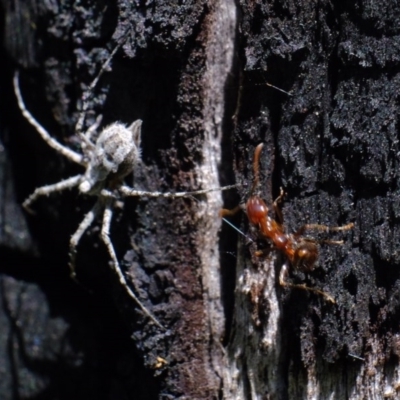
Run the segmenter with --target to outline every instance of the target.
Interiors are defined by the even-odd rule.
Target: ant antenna
[[[253,184],[251,189],[250,194],[253,195],[259,185],[259,175],[260,155],[263,147],[263,143],[260,143],[255,149],[253,161],[253,175],[254,173],[253,180]]]

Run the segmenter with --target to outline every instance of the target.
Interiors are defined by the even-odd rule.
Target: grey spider
[[[103,129],[97,136],[95,133],[101,124],[101,116],[84,134],[82,130],[87,109],[89,96],[119,47],[117,46],[101,69],[96,78],[82,97],[82,111],[75,128],[80,141],[82,154],[74,151],[55,140],[47,131],[32,115],[25,106],[20,89],[18,71],[14,76],[13,83],[18,105],[25,119],[34,127],[41,137],[48,145],[71,161],[84,167],[85,172],[55,183],[38,188],[24,201],[23,206],[29,211],[32,203],[40,197],[72,188],[77,186],[80,193],[97,197],[97,201],[89,212],[85,216],[70,240],[70,276],[76,280],[75,263],[78,243],[85,232],[103,211],[101,231],[101,238],[107,248],[113,267],[119,278],[121,284],[130,296],[147,316],[157,325],[162,328],[157,319],[149,312],[129,286],[120,267],[113,244],[110,238],[110,228],[115,200],[129,196],[178,198],[208,193],[212,191],[230,189],[236,185],[218,188],[187,192],[167,193],[136,190],[123,183],[124,178],[134,170],[140,162],[141,120],[136,120],[129,126],[116,122]]]

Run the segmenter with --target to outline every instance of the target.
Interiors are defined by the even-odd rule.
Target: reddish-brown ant
[[[289,271],[289,264],[295,269],[304,272],[309,272],[315,269],[315,265],[319,255],[318,243],[333,244],[343,244],[343,241],[334,241],[326,240],[320,241],[302,236],[304,232],[312,229],[326,232],[339,231],[346,231],[353,228],[355,224],[351,223],[344,226],[334,227],[329,227],[324,225],[314,224],[305,225],[292,234],[285,233],[282,214],[278,205],[282,200],[285,194],[282,188],[279,196],[273,203],[276,219],[271,218],[268,214],[269,210],[266,204],[259,196],[254,194],[259,184],[259,165],[260,155],[264,144],[259,144],[255,149],[253,162],[254,180],[250,198],[246,201],[245,209],[250,223],[256,227],[261,238],[266,239],[272,242],[274,246],[286,256],[288,261],[283,265],[279,275],[279,282],[281,286],[296,288],[311,291],[323,296],[330,302],[335,303],[335,300],[328,294],[318,289],[309,287],[303,284],[293,284],[286,281]],[[228,216],[234,214],[243,207],[239,206],[232,210],[222,209],[221,216]],[[259,251],[255,254],[259,256],[264,252]]]

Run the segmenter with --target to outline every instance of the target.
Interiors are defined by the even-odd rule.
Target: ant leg
[[[279,284],[284,287],[287,286],[287,281],[286,283],[285,277],[286,279],[289,273],[289,267],[287,262],[285,262],[281,268],[279,276]]]
[[[264,249],[260,250],[256,250],[254,254],[255,254],[256,257],[265,257],[270,253],[271,249]]]
[[[103,221],[101,231],[101,237],[106,247],[111,258],[112,263],[115,270],[119,278],[120,283],[124,287],[128,294],[136,303],[141,309],[156,325],[162,329],[166,329],[158,321],[147,309],[141,302],[139,299],[130,288],[125,278],[121,269],[115,252],[114,247],[110,238],[110,227],[113,213],[112,208],[112,199],[106,199],[106,203],[103,217]]]
[[[286,279],[289,273],[289,266],[287,262],[282,266],[279,276],[279,283],[282,287],[286,287],[305,290],[311,292],[315,293],[324,297],[327,301],[332,303],[334,304],[336,303],[333,297],[331,296],[327,293],[315,288],[309,287],[304,284],[294,284],[286,281]]]
[[[74,151],[63,145],[56,140],[48,133],[46,129],[42,126],[38,122],[27,109],[23,100],[20,89],[19,82],[19,73],[20,72],[16,71],[13,79],[14,91],[17,99],[18,105],[22,113],[25,118],[36,130],[42,138],[48,145],[61,154],[70,160],[78,164],[85,166],[82,155]]]
[[[30,206],[38,197],[45,195],[49,195],[55,192],[64,191],[62,190],[69,189],[79,184],[79,183],[83,175],[80,174],[51,185],[41,186],[43,187],[38,188],[23,202],[23,206],[28,212],[33,213]]]
[[[283,199],[286,194],[281,186],[279,196],[277,197],[273,203],[273,206],[277,222],[283,225],[284,221],[282,212],[280,206],[279,208],[279,203],[281,203]]]
[[[237,227],[224,217],[228,217],[236,215],[239,211],[243,209],[243,205],[239,205],[232,209],[220,209],[219,213],[219,217],[227,224],[230,226],[249,241],[249,242],[253,242],[253,240],[244,233]]]
[[[335,245],[343,245],[344,243],[344,241],[342,240],[338,241],[330,240],[322,240],[318,241],[315,241],[320,244]]]
[[[168,361],[165,359],[157,355],[155,364],[153,366],[154,369],[159,369],[163,367],[164,366],[168,365]]]
[[[74,281],[79,283],[76,277],[75,266],[77,250],[78,243],[85,232],[90,226],[93,222],[96,217],[100,213],[101,205],[99,201],[97,201],[90,211],[87,213],[82,221],[79,225],[77,231],[71,236],[70,243],[70,250],[69,254],[70,258],[69,266],[70,270],[70,276]]]
[[[237,213],[243,208],[239,205],[232,209],[222,209],[219,211],[219,215],[221,218],[233,216],[237,214]]]
[[[152,192],[137,190],[133,189],[126,185],[122,185],[119,189],[120,193],[124,196],[139,197],[158,197],[171,198],[192,197],[190,196],[205,194],[216,191],[223,191],[238,187],[236,185],[231,185],[223,187],[202,190],[187,192],[178,192],[174,193],[168,192]],[[102,190],[101,194],[107,197],[111,197],[107,190]]]
[[[298,231],[293,235],[296,237],[300,236],[307,230],[318,230],[326,232],[346,231],[351,229],[354,228],[354,223],[349,223],[349,224],[342,226],[334,227],[330,227],[325,225],[315,224],[307,224],[299,228]]]

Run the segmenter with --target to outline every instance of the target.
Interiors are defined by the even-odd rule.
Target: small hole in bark
[[[346,289],[347,289],[350,294],[354,296],[357,294],[357,290],[358,286],[357,280],[354,274],[352,273],[351,273],[344,279],[343,284]]]

